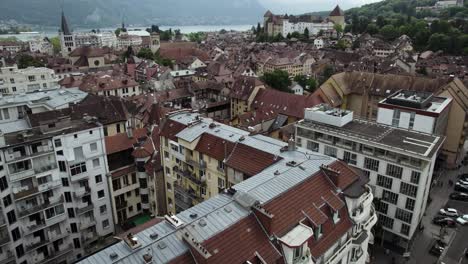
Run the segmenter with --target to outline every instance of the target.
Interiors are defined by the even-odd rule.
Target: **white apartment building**
[[[33,39],[29,41],[28,40],[29,48],[30,52],[36,53],[40,53],[44,54],[53,55],[54,53],[53,46],[47,38],[39,37],[37,37]]]
[[[52,89],[60,87],[58,83],[59,80],[56,76],[53,70],[43,67],[38,68],[30,67],[23,69],[18,69],[17,65],[13,66],[0,68],[0,92],[2,95],[17,94],[32,92],[40,90],[45,90]]]
[[[361,169],[369,176],[374,196],[379,200],[376,206],[383,229],[382,237],[399,245],[403,248],[408,248],[408,243],[417,229],[425,211],[435,162],[445,138],[440,136],[405,130],[369,121],[353,119],[353,112],[331,108],[327,105],[319,105],[305,110],[305,118],[296,125],[296,142],[310,150],[340,159],[355,167]]]
[[[437,97],[432,94],[433,93],[404,90],[400,90],[379,102],[378,107],[377,122],[380,123],[396,127],[433,134],[444,134],[447,126],[450,107],[452,99],[443,97]]]
[[[33,114],[27,119],[36,125],[17,132],[0,134],[0,155],[1,159],[0,182],[0,197],[3,201],[0,216],[1,249],[0,260],[4,263],[71,263],[87,254],[99,238],[111,235],[114,231],[108,187],[105,180],[107,172],[107,163],[104,146],[103,126],[90,119],[75,121],[38,118]]]
[[[287,19],[283,19],[283,31],[282,33],[284,37],[295,32],[297,32],[301,34],[304,34],[305,29],[307,28],[310,36],[319,34],[320,30],[321,31],[333,30],[335,24],[331,21],[325,20],[320,22],[302,21],[295,22]]]
[[[98,32],[80,32],[74,33],[75,46],[78,47],[86,46],[103,47],[117,47],[117,38],[114,32],[108,31],[100,31]]]

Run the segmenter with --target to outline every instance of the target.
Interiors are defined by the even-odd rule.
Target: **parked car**
[[[439,216],[440,217],[435,217],[433,220],[433,222],[435,225],[451,227],[455,227],[456,225],[456,221],[449,217]]]
[[[466,219],[462,217],[458,217],[456,220],[457,223],[461,225],[465,225],[468,223],[468,219],[467,221]]]
[[[468,187],[463,187],[465,186],[456,184],[454,189],[455,191],[468,193]]]
[[[457,183],[462,184],[460,185],[468,186],[468,178],[462,178],[458,180]]]
[[[431,247],[429,252],[434,255],[437,256],[443,255],[442,254],[445,249],[445,245],[444,245],[438,241],[435,241]]]
[[[459,215],[457,210],[453,208],[442,208],[439,210],[439,214],[446,216],[453,217],[457,217]]]
[[[452,193],[451,193],[449,197],[451,198],[449,199],[463,201],[468,201],[468,195],[467,193],[459,192],[454,192]]]

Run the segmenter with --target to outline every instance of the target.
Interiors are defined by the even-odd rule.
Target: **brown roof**
[[[234,147],[234,143],[228,141],[210,134],[204,133],[200,138],[197,145],[195,149],[199,152],[205,154],[218,160],[224,160],[231,152]]]
[[[128,133],[121,133],[111,136],[105,137],[106,150],[106,154],[111,154],[115,153],[129,149],[133,149],[133,145],[137,142],[138,138],[144,137],[147,136],[148,132],[146,128],[141,128],[139,129],[134,129],[133,132],[133,137],[129,138],[127,134]]]
[[[139,85],[135,80],[125,74],[114,71],[108,71],[106,72],[102,72],[94,74],[89,74],[85,76],[81,79],[81,83],[79,85],[79,89],[86,92],[93,93],[97,93],[100,91],[105,91],[118,89],[131,87],[135,87]]]
[[[242,76],[240,77],[235,79],[235,80],[232,86],[230,95],[232,99],[233,98],[243,100],[247,100],[248,98],[254,90],[255,87],[264,85],[259,79],[252,77],[246,77]]]
[[[266,263],[277,263],[283,258],[277,249],[276,249],[267,237],[253,214],[237,222],[230,227],[204,242],[203,245],[209,252],[214,252],[216,249],[218,253],[214,254],[209,258],[207,259],[206,263],[245,263],[249,260],[252,264],[256,258],[256,254],[259,254]]]
[[[177,61],[178,62],[185,61],[189,59],[197,58],[201,60],[202,61],[209,61],[210,59],[209,55],[205,52],[199,49],[190,47],[188,48],[184,47],[180,48],[165,48],[161,47],[160,51],[160,55],[161,57]]]
[[[329,15],[330,16],[344,16],[344,12],[343,11],[339,6],[338,4],[332,11]]]
[[[304,118],[304,110],[305,108],[314,106],[318,104],[323,103],[322,98],[318,96],[313,94],[305,96],[303,95],[299,95],[283,92],[273,89],[261,89],[257,94],[251,106],[255,109],[270,109],[284,115],[293,117],[298,118]]]
[[[178,139],[174,136],[177,134],[181,131],[187,127],[185,125],[178,122],[174,121],[170,119],[165,119],[162,123],[160,129],[160,133],[158,133],[162,136],[170,139],[175,141]]]
[[[80,56],[89,57],[101,57],[105,55],[110,54],[111,52],[109,48],[101,48],[97,47],[83,46],[84,47],[79,47],[73,50],[69,55],[71,57],[82,57]]]
[[[238,171],[242,172],[248,176],[252,176],[257,174],[266,168],[280,160],[281,158],[269,153],[263,151],[259,149],[255,148],[239,143],[233,148],[233,151],[229,155],[226,161],[226,165]]]
[[[130,166],[128,167],[120,168],[111,172],[112,176],[112,178],[117,178],[122,176],[127,175],[133,172],[135,172],[135,166]]]

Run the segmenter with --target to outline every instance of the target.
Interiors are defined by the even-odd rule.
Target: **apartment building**
[[[452,99],[443,97],[435,97],[432,93],[404,90],[400,90],[379,102],[378,107],[377,122],[380,123],[406,129],[418,131],[431,134],[444,134],[447,127],[450,107]]]
[[[90,118],[79,120],[44,118],[37,120],[36,114],[30,114],[24,119],[41,125],[25,128],[20,128],[9,133],[2,133],[0,137],[1,177],[0,196],[2,200],[2,211],[1,215],[2,231],[1,259],[5,263],[71,263],[91,252],[99,239],[112,234],[114,230],[108,186],[105,181],[107,170],[107,162],[105,154],[103,130],[101,125]]]
[[[231,97],[231,119],[251,110],[250,107],[256,95],[260,89],[265,89],[264,84],[257,78],[249,77],[245,77],[243,76],[236,79],[235,80],[231,88],[230,99]]]
[[[425,211],[435,163],[445,139],[444,136],[433,135],[394,127],[365,120],[353,119],[353,112],[329,107],[330,106],[322,104],[305,110],[305,118],[296,125],[296,143],[310,150],[340,159],[352,166],[363,170],[369,177],[373,193],[378,201],[376,207],[383,230],[381,236],[404,249],[408,249],[408,244],[417,229]]]
[[[378,220],[372,204],[373,196],[371,190],[366,184],[366,176],[342,162],[335,159],[300,148],[296,148],[293,141],[288,145],[266,137],[248,136],[242,137],[235,133],[232,140],[238,142],[238,147],[244,144],[262,144],[257,147],[281,153],[282,158],[268,168],[216,195],[211,198],[175,215],[166,216],[163,221],[134,234],[130,233],[122,237],[122,241],[78,262],[82,264],[117,263],[269,263],[321,263],[332,264],[365,263],[369,257],[368,244],[372,236],[371,229]],[[181,113],[169,118],[184,122],[197,121],[192,114]],[[202,122],[187,129],[192,131],[179,132],[187,135],[200,129],[206,124]],[[224,133],[235,129],[221,126],[218,133]],[[178,126],[168,120],[174,129]],[[200,167],[204,163],[196,160]],[[255,158],[255,154],[246,157]]]
[[[107,180],[109,185],[112,199],[113,208],[112,208],[115,224],[123,225],[130,219],[143,215],[151,216],[159,214],[158,201],[157,194],[164,194],[164,192],[157,192],[157,186],[164,186],[163,178],[161,174],[157,176],[151,165],[156,158],[157,147],[159,141],[158,128],[155,128],[151,131],[145,128],[135,129],[128,128],[127,133],[122,133],[106,137],[106,150],[110,173]],[[157,138],[155,143],[152,138]]]
[[[43,67],[37,68],[31,67],[24,69],[18,69],[17,65],[12,66],[0,68],[0,93],[3,95],[18,94],[37,91],[42,90],[55,89],[59,87],[58,83],[59,79],[55,74],[53,70]]]

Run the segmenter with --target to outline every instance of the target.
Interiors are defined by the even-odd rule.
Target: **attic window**
[[[322,229],[322,225],[318,225],[314,230],[314,236],[316,240],[319,240],[322,236],[323,234]]]
[[[334,224],[337,224],[340,220],[340,218],[339,211],[334,211],[333,216],[333,220]]]

